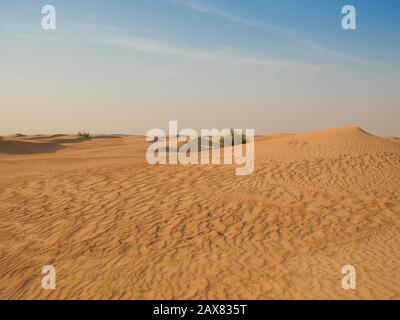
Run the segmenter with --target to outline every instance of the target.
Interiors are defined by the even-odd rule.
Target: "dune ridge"
[[[400,147],[396,139],[376,137],[357,127],[348,127],[307,133],[256,137],[255,156],[255,172],[249,177],[236,177],[231,166],[185,166],[181,165],[151,166],[145,162],[146,143],[142,137],[124,137],[83,140],[71,136],[5,137],[0,143],[0,299],[165,299],[317,299],[400,299]],[[341,289],[341,268],[349,263],[357,269],[357,291],[348,291]],[[57,268],[57,290],[47,291],[41,289],[41,267],[50,264]]]

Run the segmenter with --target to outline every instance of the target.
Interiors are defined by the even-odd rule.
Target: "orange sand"
[[[220,299],[299,299],[400,298],[400,139],[375,137],[357,128],[342,128],[304,134],[257,137],[255,148],[255,172],[250,176],[235,176],[235,166],[185,166],[179,165],[149,166],[145,159],[146,144],[143,137],[99,137],[84,142],[75,136],[7,136],[0,138],[0,299],[165,299]],[[357,290],[349,291],[341,289],[341,267],[349,263],[357,269]],[[57,289],[49,292],[41,288],[42,266],[55,265],[57,272]]]

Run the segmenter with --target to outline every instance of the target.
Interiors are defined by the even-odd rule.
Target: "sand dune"
[[[13,139],[14,138],[22,138],[26,137],[26,135],[19,133],[15,133],[17,134],[13,134],[5,136],[7,138]]]
[[[295,299],[400,298],[400,144],[396,138],[379,138],[355,126],[301,134],[282,134],[256,138],[255,171],[251,176],[237,177],[231,166],[184,166],[180,165],[150,166],[145,161],[146,142],[143,137],[106,137],[84,140],[69,135],[2,137],[0,145],[0,298],[9,299],[75,298],[79,299],[110,298],[148,299],[152,298],[245,299]],[[349,263],[357,269],[357,290],[348,291],[341,289],[341,267]],[[42,266],[51,264],[57,268],[57,290],[47,292],[41,288]]]

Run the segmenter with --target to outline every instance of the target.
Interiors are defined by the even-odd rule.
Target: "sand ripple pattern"
[[[374,137],[357,128],[344,128],[308,134],[258,138],[256,142],[256,171],[249,177],[236,177],[232,166],[148,166],[144,159],[145,145],[142,138],[133,137],[107,138],[75,143],[73,137],[44,137],[38,140],[27,137],[5,137],[0,143],[8,140],[51,145],[58,139],[62,147],[53,152],[24,153],[2,152],[6,146],[0,144],[0,282],[0,299],[301,299],[367,299],[400,298],[400,144],[389,139]],[[341,290],[341,267],[347,263],[357,268],[357,291]],[[47,292],[41,288],[41,267],[50,264],[57,268],[57,290]],[[35,145],[35,151],[43,145]]]

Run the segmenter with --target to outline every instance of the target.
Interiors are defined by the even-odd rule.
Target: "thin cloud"
[[[163,55],[186,57],[194,59],[203,60],[209,60],[207,61],[215,60],[220,53],[218,52],[205,51],[201,51],[193,50],[173,45],[160,40],[150,39],[142,37],[114,37],[112,38],[104,39],[103,42],[115,45],[129,49],[133,51],[140,52]]]
[[[383,66],[383,64],[360,57],[358,57],[344,53],[328,49],[325,48],[319,45],[314,43],[310,43],[310,47],[311,47],[317,52],[330,55],[353,63],[362,64],[375,67],[379,67]]]
[[[248,19],[242,17],[231,13],[222,9],[217,8],[208,6],[195,2],[191,1],[177,0],[170,0],[176,4],[201,13],[206,13],[211,14],[242,25],[248,27],[261,30],[265,30],[268,29],[287,33],[293,36],[299,34],[292,30],[280,27],[275,25]]]
[[[232,57],[234,62],[240,65],[268,66],[273,67],[279,67],[286,68],[298,65],[303,64],[302,62],[295,60],[286,60],[273,58],[265,55],[257,55],[246,53],[234,52],[236,53],[232,53]]]
[[[114,32],[119,30],[119,28],[113,25],[102,25],[98,24],[84,23],[73,21],[67,21],[66,24],[71,27],[77,28],[82,30],[82,29],[86,30],[103,31]]]
[[[113,37],[111,38],[103,39],[102,42],[138,52],[161,55],[175,56],[188,58],[203,61],[225,63],[229,63],[239,65],[250,65],[274,67],[290,67],[301,63],[294,60],[277,59],[266,55],[254,54],[238,50],[234,48],[222,48],[213,51],[211,50],[195,50],[165,42],[166,41],[155,39],[150,39],[142,37]]]
[[[54,41],[63,42],[64,40],[64,39],[59,37],[53,36],[46,36],[35,34],[18,33],[17,36],[18,38],[26,40],[41,41]]]
[[[229,12],[220,8],[212,7],[194,1],[176,0],[169,0],[176,4],[197,12],[209,14],[237,23],[243,26],[263,31],[271,30],[280,32],[285,34],[294,40],[299,42],[314,52],[345,60],[349,62],[371,66],[380,66],[382,65],[361,57],[358,57],[345,53],[325,48],[324,47],[309,40],[303,35],[293,30],[285,28],[275,25],[253,20],[247,19]]]

